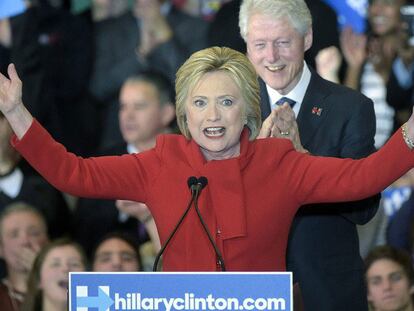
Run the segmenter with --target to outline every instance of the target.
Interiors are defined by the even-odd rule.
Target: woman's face
[[[216,71],[205,74],[190,92],[186,102],[186,115],[189,131],[192,137],[200,147],[203,154],[207,160],[218,160],[231,158],[239,155],[240,151],[240,136],[245,123],[244,113],[246,104],[238,87],[229,75],[222,71]]]
[[[96,251],[95,258],[93,264],[93,271],[106,272],[114,272],[118,271],[131,272],[140,270],[139,262],[137,257],[136,252],[129,244],[122,240],[117,238],[113,238],[103,241]]]
[[[368,12],[369,22],[371,26],[373,33],[380,36],[388,34],[393,32],[397,30],[399,26],[400,20],[400,0],[391,1],[381,0],[374,0],[370,6]]]
[[[40,276],[40,287],[43,292],[43,301],[48,300],[52,304],[58,304],[67,303],[68,278],[69,272],[78,271],[85,271],[86,268],[83,263],[81,255],[75,247],[71,245],[62,245],[54,248],[47,254],[41,267]]]

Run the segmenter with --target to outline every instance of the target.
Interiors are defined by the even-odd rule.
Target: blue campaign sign
[[[292,294],[292,274],[288,272],[250,273],[232,273],[228,272],[220,273],[144,273],[106,273],[78,272],[69,274],[69,311],[97,311],[128,310],[164,310],[168,311],[179,310],[282,310],[293,311]]]
[[[25,11],[26,7],[24,1],[22,0],[0,0],[0,19],[11,17],[20,14]]]
[[[360,33],[364,33],[366,26],[366,15],[368,4],[368,0],[340,0],[342,1],[334,0],[323,0],[328,4],[335,10],[338,16],[338,21],[341,28],[347,26],[352,27],[355,32]]]

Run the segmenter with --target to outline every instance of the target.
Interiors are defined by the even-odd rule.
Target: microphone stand
[[[189,187],[190,187],[192,195],[188,205],[185,211],[181,217],[173,230],[170,235],[167,239],[163,247],[161,248],[156,257],[153,266],[153,272],[157,271],[159,261],[167,246],[172,238],[176,232],[191,208],[193,201],[194,203],[195,195],[193,189],[194,186],[197,182],[197,178],[193,176],[192,176],[190,177],[189,177],[187,182]]]
[[[198,207],[198,199],[202,189],[207,185],[207,178],[201,176],[199,179],[197,187],[195,191],[195,193],[194,206],[197,213],[199,219],[203,227],[203,228],[207,235],[211,245],[213,246],[215,252],[222,272],[226,271],[225,264],[222,256],[221,253],[213,239],[201,215],[201,213]]]
[[[193,176],[189,177],[187,182],[192,194],[189,203],[184,212],[171,233],[167,239],[164,245],[158,253],[155,259],[153,267],[153,272],[157,271],[159,261],[167,246],[188,213],[193,203],[199,219],[201,223],[203,228],[207,235],[211,245],[213,246],[216,255],[218,259],[218,262],[222,271],[226,271],[225,264],[222,256],[220,251],[214,241],[201,215],[200,211],[198,207],[198,200],[200,195],[203,188],[207,185],[208,181],[206,177],[202,176],[198,179]]]

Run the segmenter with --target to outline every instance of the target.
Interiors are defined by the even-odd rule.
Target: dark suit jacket
[[[293,271],[295,281],[299,282],[306,310],[330,311],[347,310],[367,310],[366,293],[363,277],[363,264],[359,254],[358,238],[355,224],[364,224],[374,216],[378,206],[379,196],[354,203],[330,204],[303,206],[296,215],[289,236],[287,259],[287,270]],[[372,101],[360,93],[325,80],[312,71],[312,76],[297,119],[302,145],[313,154],[318,155],[345,158],[361,158],[374,151],[375,118]],[[269,99],[264,82],[260,80],[262,119],[270,113]],[[320,115],[313,113],[316,109],[320,109]]]

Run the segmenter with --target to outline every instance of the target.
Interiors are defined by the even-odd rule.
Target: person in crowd
[[[151,213],[146,204],[143,203],[125,200],[117,200],[116,205],[120,212],[135,218],[139,220],[141,224],[145,225],[146,232],[149,238],[149,240],[144,243],[140,245],[140,251],[142,255],[142,269],[146,271],[151,271],[153,267],[154,261],[157,255],[161,248],[158,232],[155,221]]]
[[[233,2],[235,0],[175,0],[171,0],[172,4],[189,15],[201,17],[205,20],[209,21],[213,20],[216,13],[224,3],[225,4],[229,2]]]
[[[23,13],[3,20],[0,24],[0,45],[4,46],[8,52],[10,58],[7,62],[14,62],[27,83],[23,92],[23,97],[29,100],[34,116],[39,119],[52,134],[56,138],[65,143],[69,150],[84,155],[90,155],[95,149],[98,141],[97,136],[99,130],[93,117],[96,113],[96,108],[88,93],[88,82],[90,77],[92,60],[92,34],[90,17],[82,14],[75,15],[70,12],[70,0],[32,0],[24,1],[28,7]],[[2,27],[9,25],[9,40],[1,38]],[[77,126],[73,127],[74,122]]]
[[[397,52],[392,67],[386,86],[386,100],[395,110],[394,130],[403,124],[408,119],[414,102],[413,63],[414,65],[414,43],[412,34],[413,26],[408,20],[406,21],[402,17],[401,29],[399,35],[399,39],[396,48]],[[407,8],[414,3],[411,1],[406,1]]]
[[[101,155],[120,155],[130,153],[138,153],[155,147],[156,135],[170,131],[175,115],[173,87],[168,79],[160,73],[155,71],[147,71],[130,77],[124,82],[119,95],[120,106],[118,114],[119,126],[124,142],[116,145],[104,151]],[[144,204],[134,202],[118,200],[119,201],[109,200],[87,199],[79,198],[74,212],[73,235],[75,240],[83,246],[88,255],[102,236],[112,231],[125,231],[138,238],[139,245],[148,239],[147,231],[152,241],[159,245],[154,221]],[[133,217],[128,217],[131,212]],[[154,249],[159,249],[158,245]]]
[[[370,310],[375,311],[414,311],[414,306],[412,296],[414,289],[414,272],[410,256],[405,251],[386,245],[373,248],[365,259],[366,275],[366,280],[368,291],[367,297],[370,305]]]
[[[313,41],[312,18],[306,3],[302,0],[244,0],[241,6],[239,18],[240,32],[247,45],[247,54],[260,78],[261,118],[265,119],[281,104],[288,101],[293,117],[297,122],[301,142],[304,148],[314,155],[344,158],[360,158],[368,155],[374,151],[375,118],[372,101],[360,93],[322,79],[304,60],[304,54],[311,48]],[[362,201],[342,203],[338,205],[326,204],[315,206],[303,206],[296,215],[290,230],[287,252],[287,270],[293,272],[294,281],[299,284],[306,310],[366,310],[367,306],[363,273],[363,263],[360,256],[356,224],[364,224],[374,216],[378,206],[379,195]],[[288,131],[286,137],[290,137],[294,132]],[[275,135],[280,136],[279,131],[275,130]],[[276,207],[282,203],[277,201]]]
[[[121,15],[114,16],[110,15],[94,23],[94,37],[95,47],[93,71],[89,87],[91,93],[101,107],[101,122],[105,125],[102,129],[102,135],[101,148],[105,148],[122,141],[117,120],[117,113],[119,105],[118,100],[119,91],[124,81],[130,76],[145,70],[156,70],[164,74],[173,82],[175,78],[175,73],[181,64],[194,52],[207,46],[206,39],[207,23],[201,19],[188,15],[174,7],[169,1],[161,0],[134,0],[132,12],[126,7]],[[118,2],[129,2],[125,0],[119,0],[97,1],[93,2],[105,2],[105,6],[112,8],[119,6]]]
[[[134,272],[142,270],[142,262],[139,247],[134,238],[125,233],[119,232],[111,232],[106,235],[100,240],[95,249],[92,256],[92,270],[98,272]]]
[[[155,148],[138,154],[84,159],[68,152],[47,133],[24,106],[21,99],[21,82],[13,64],[8,65],[8,78],[0,75],[0,109],[9,121],[16,135],[12,141],[17,150],[50,182],[59,189],[77,196],[121,199],[146,203],[154,217],[162,245],[173,232],[163,256],[163,270],[168,271],[282,271],[286,269],[285,253],[290,225],[299,206],[311,203],[356,200],[373,195],[414,166],[414,115],[381,150],[367,158],[359,160],[318,157],[296,151],[288,139],[265,138],[256,140],[261,128],[258,81],[255,70],[244,54],[228,48],[212,47],[195,53],[178,69],[176,85],[176,116],[182,135],[160,135]],[[279,122],[275,111],[267,125],[280,127],[280,136],[294,128],[296,124]],[[182,222],[178,223],[190,202],[195,200],[199,209],[188,210]]]
[[[24,203],[17,202],[12,204],[2,211],[0,218],[0,249],[1,257],[5,260],[7,271],[7,277],[3,278],[0,285],[0,304],[3,311],[19,311],[27,289],[27,282],[29,273],[36,255],[39,251],[48,241],[47,228],[45,220],[41,213],[36,209]]]
[[[89,93],[88,87],[92,72],[93,56],[93,37],[92,22],[89,14],[73,14],[70,9],[72,1],[68,0],[34,0],[38,21],[38,32],[36,40],[40,47],[41,63],[40,65],[44,73],[45,85],[41,100],[42,107],[50,124],[51,132],[55,138],[64,143],[68,150],[84,156],[89,156],[93,154],[98,146],[100,131],[96,115],[98,111],[96,102]],[[50,102],[49,108],[45,104],[46,100]]]
[[[369,3],[368,12],[368,19],[369,29],[367,34],[360,34],[356,33],[350,28],[346,28],[342,31],[341,38],[341,47],[347,65],[343,84],[358,90],[373,100],[376,119],[375,148],[378,148],[382,146],[394,131],[395,107],[401,106],[403,102],[387,102],[387,86],[392,70],[392,65],[401,49],[398,48],[404,44],[401,33],[400,9],[405,0],[374,0]],[[407,119],[411,112],[410,110]]]
[[[11,145],[10,140],[12,133],[11,128],[2,113],[0,113],[0,213],[8,205],[14,202],[25,202],[37,208],[45,217],[51,238],[55,238],[68,233],[69,229],[70,212],[63,195],[49,184],[42,178],[28,169],[26,161],[21,161],[21,157]]]
[[[406,201],[398,200],[403,202],[391,217],[388,223],[386,233],[386,244],[406,251],[412,253],[414,243],[414,226],[413,228],[414,220],[414,181],[414,170],[410,170],[405,176],[398,181],[399,185],[395,186],[402,188],[408,187],[411,191]]]
[[[85,271],[87,267],[87,261],[81,246],[68,239],[64,238],[55,240],[43,247],[36,258],[30,273],[27,286],[28,290],[23,304],[21,310],[24,311],[63,311],[68,310],[68,288],[69,272],[74,272]]]
[[[386,244],[386,236],[389,217],[386,212],[385,207],[384,201],[380,201],[380,204],[377,212],[373,218],[367,223],[363,225],[357,225],[357,229],[359,241],[359,248],[361,257],[365,258],[371,249],[372,249],[376,246]]]
[[[45,81],[44,76],[44,69],[41,65],[42,59],[40,48],[37,38],[39,31],[39,19],[37,15],[37,8],[36,7],[29,7],[18,15],[9,16],[5,16],[0,21],[0,35],[1,65],[0,70],[3,74],[7,72],[7,64],[11,62],[15,64],[21,77],[27,82],[23,90],[23,99],[27,102],[29,102],[28,106],[33,115],[45,124],[46,128],[50,128],[45,111],[50,110],[50,102],[44,98]]]

